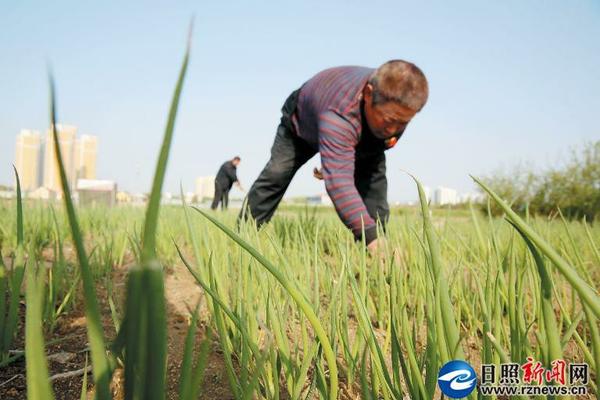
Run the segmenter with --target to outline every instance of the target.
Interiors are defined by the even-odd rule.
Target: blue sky
[[[391,58],[408,59],[421,67],[430,81],[430,100],[395,148],[388,152],[389,197],[392,201],[416,199],[416,189],[403,170],[412,172],[428,186],[448,185],[464,192],[475,190],[468,174],[481,175],[525,161],[539,168],[555,165],[567,156],[569,148],[600,137],[600,2],[594,1],[413,2],[383,1],[123,2],[110,1],[98,2],[1,2],[0,11],[0,183],[10,184],[16,134],[23,128],[45,130],[48,125],[46,65],[51,62],[57,83],[59,121],[79,126],[79,133],[99,136],[98,178],[115,179],[123,190],[148,191],[172,93],[185,46],[188,21],[194,13],[196,17],[191,63],[180,107],[165,189],[176,193],[180,182],[191,191],[196,176],[213,175],[223,161],[237,154],[243,157],[238,176],[248,188],[268,159],[282,104],[288,94],[321,69],[339,65],[362,65],[375,67]],[[288,195],[324,193],[323,183],[313,180],[310,170],[320,162],[316,156],[297,174]]]

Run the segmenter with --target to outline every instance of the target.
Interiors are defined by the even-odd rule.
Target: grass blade
[[[8,351],[16,333],[19,303],[22,283],[24,278],[25,259],[23,239],[23,222],[22,201],[20,179],[17,170],[13,166],[15,174],[17,193],[17,246],[12,270],[9,279],[7,283],[10,288],[10,294],[8,306],[8,313],[3,321],[3,329],[0,335],[2,342],[0,356],[4,356]],[[2,260],[3,269],[4,264]]]
[[[126,356],[125,381],[126,397],[162,400],[165,396],[166,365],[167,347],[167,327],[163,269],[156,256],[156,237],[161,195],[174,129],[177,112],[189,60],[191,36],[191,24],[186,50],[171,103],[162,144],[158,159],[144,223],[140,262],[139,266],[133,268],[129,277],[126,308],[123,326],[125,330]]]
[[[195,367],[192,373],[191,389],[190,394],[190,400],[197,400],[201,392],[201,386],[206,368],[210,349],[211,339],[210,330],[206,330],[206,337],[201,343]]]
[[[192,317],[185,340],[183,358],[180,371],[179,396],[180,400],[194,400],[191,396],[192,386],[192,372],[193,353],[195,341],[197,326],[198,312],[199,304],[198,304],[192,315]]]
[[[42,296],[44,292],[44,277],[37,268],[31,267],[27,271],[26,308],[26,317],[25,338],[27,393],[28,399],[37,400],[49,400],[54,398],[50,384],[44,345],[42,322]]]
[[[449,355],[459,359],[464,359],[464,354],[462,348],[459,344],[460,336],[457,322],[452,305],[447,284],[447,278],[443,275],[441,255],[437,240],[434,231],[425,194],[421,184],[415,177],[410,175],[417,184],[420,200],[423,218],[423,224],[425,233],[429,247],[431,258],[431,264],[433,269],[434,283],[437,287],[435,292],[439,292],[439,305],[441,308],[441,320],[448,350]],[[450,361],[448,360],[441,360],[444,362]]]
[[[548,364],[553,360],[562,359],[562,347],[560,339],[559,329],[556,322],[552,302],[552,289],[553,287],[552,280],[542,258],[537,249],[525,234],[515,224],[511,222],[511,224],[519,233],[527,245],[533,257],[537,267],[540,278],[540,287],[542,302],[542,313],[547,343]]]
[[[186,50],[173,96],[170,108],[164,136],[155,172],[151,193],[148,204],[144,225],[141,260],[142,264],[147,262],[156,257],[156,234],[162,189],[173,135],[176,117],[186,72],[188,67],[191,43],[191,38],[192,24],[190,27],[188,41]]]
[[[55,154],[58,165],[63,198],[80,267],[84,291],[84,298],[88,337],[90,344],[92,356],[92,366],[95,383],[97,399],[111,399],[109,387],[111,372],[106,354],[105,340],[100,318],[99,307],[97,301],[93,279],[83,242],[83,238],[76,215],[66,174],[56,127],[57,120],[56,113],[55,91],[53,79],[50,75],[50,112]]]
[[[83,376],[82,387],[80,396],[80,400],[87,400],[87,383],[88,373],[84,372]],[[86,353],[84,371],[87,371],[88,365],[88,358]]]

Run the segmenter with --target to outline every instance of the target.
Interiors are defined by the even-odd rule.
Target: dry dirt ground
[[[55,331],[46,335],[46,344],[59,339],[59,343],[47,345],[46,350],[49,357],[49,375],[58,378],[53,380],[53,387],[56,399],[65,400],[80,399],[83,380],[82,372],[70,377],[60,377],[60,374],[82,370],[85,366],[86,358],[89,354],[86,326],[86,320],[82,306],[83,301],[77,301],[77,308],[60,316]],[[168,324],[168,336],[167,399],[177,399],[180,364],[190,318],[189,310],[194,308],[200,297],[200,290],[187,270],[180,265],[168,270],[165,282],[165,290],[167,302]],[[233,399],[228,386],[221,354],[218,348],[218,344],[215,340],[211,346],[202,392],[201,399]],[[8,366],[0,369],[0,399],[26,399],[25,359],[21,358]],[[115,329],[111,318],[105,289],[99,286],[98,293],[103,320],[104,333],[109,341],[115,337]],[[126,278],[126,267],[114,271],[113,278],[116,303],[122,301]],[[18,334],[13,349],[24,349],[24,330],[25,304],[21,302]],[[114,399],[124,399],[122,376],[122,370],[117,370],[112,383]],[[88,378],[87,398],[93,398],[92,374]],[[205,327],[200,326],[197,336],[199,341],[204,337]]]

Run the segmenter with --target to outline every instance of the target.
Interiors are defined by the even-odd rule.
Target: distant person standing
[[[215,179],[215,192],[213,201],[211,207],[213,210],[217,209],[219,202],[221,202],[221,209],[225,209],[228,207],[229,195],[229,191],[234,183],[238,186],[240,190],[243,190],[237,176],[237,167],[240,163],[241,159],[238,155],[231,160],[225,162],[220,168]]]

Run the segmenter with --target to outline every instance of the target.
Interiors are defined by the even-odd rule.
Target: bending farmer
[[[394,146],[410,121],[425,105],[428,95],[428,83],[422,71],[411,63],[400,60],[392,60],[376,69],[352,66],[331,68],[318,73],[290,95],[283,106],[281,120],[271,151],[271,157],[247,195],[247,209],[239,215],[254,217],[258,226],[270,220],[297,170],[319,151],[321,158],[322,170],[315,170],[315,176],[324,179],[326,189],[342,222],[351,230],[357,240],[361,239],[364,225],[365,240],[370,250],[375,250],[378,246],[376,220],[380,221],[384,228],[389,216],[387,196],[386,160],[384,151]]]

